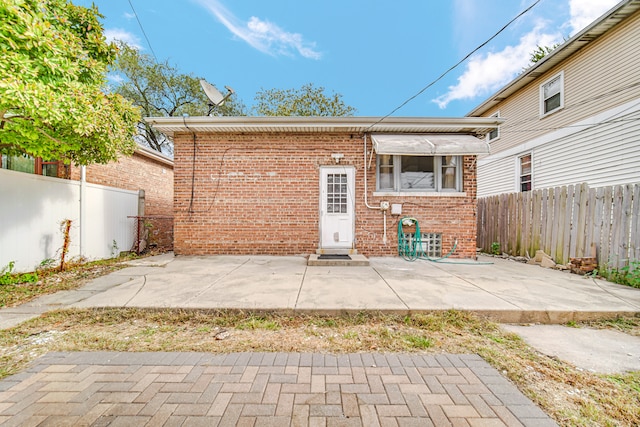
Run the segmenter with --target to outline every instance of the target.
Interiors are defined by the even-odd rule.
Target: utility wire
[[[470,52],[458,62],[447,70],[434,80],[428,84],[389,113],[368,127],[365,132],[370,130],[375,126],[402,108],[407,104],[419,96],[464,62],[471,56],[486,45],[500,34],[514,22],[535,7],[541,0],[536,0],[536,1],[512,19],[492,36]]]
[[[128,0],[128,2],[144,37],[151,52],[155,60],[156,64],[160,65],[160,62],[153,48],[149,38],[146,33],[137,13],[133,5],[131,0]],[[178,97],[172,85],[170,84],[161,68],[159,73],[167,87],[173,96],[176,103]],[[163,151],[159,150],[161,153]]]
[[[152,46],[150,40],[147,35],[142,24],[136,11],[131,1],[132,0],[128,0],[128,2],[132,10],[138,24],[150,50],[156,61],[156,63],[159,63],[158,59]]]
[[[594,101],[598,101],[613,96],[630,89],[640,87],[640,81],[636,81],[628,85],[616,87],[606,92],[600,93],[590,97],[578,101],[572,104],[566,105],[563,108],[564,111],[577,107],[585,105]],[[516,122],[511,122],[500,125],[500,131],[510,129],[531,122],[539,121],[540,119],[539,113],[524,118]]]

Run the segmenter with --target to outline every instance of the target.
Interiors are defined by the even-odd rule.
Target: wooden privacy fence
[[[567,264],[570,257],[590,256],[592,242],[595,246],[599,265],[619,268],[629,265],[629,261],[640,261],[640,184],[591,188],[584,182],[580,185],[572,185],[528,192],[503,194],[478,199],[478,247],[489,253],[499,245],[499,251],[515,256],[533,256],[537,250],[542,249],[558,263]]]

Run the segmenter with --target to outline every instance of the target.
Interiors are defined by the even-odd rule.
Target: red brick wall
[[[173,184],[174,172],[172,166],[137,152],[131,157],[121,156],[118,161],[107,164],[93,164],[86,167],[86,182],[136,191],[141,189],[145,191],[145,216],[152,216],[173,217]],[[169,219],[151,219],[147,221],[153,225],[150,230],[151,234],[149,241],[165,249],[172,248],[173,221]],[[80,180],[80,167],[73,164],[70,168],[70,178],[74,180]]]
[[[336,165],[330,153],[339,152],[345,155],[339,164],[354,166],[356,171],[356,220],[355,229],[356,249],[365,256],[397,255],[396,229],[398,218],[387,214],[387,245],[383,244],[383,213],[364,206],[363,154],[363,135],[344,133],[326,134],[322,133],[294,134],[290,133],[202,134],[197,136],[195,162],[192,134],[179,134],[174,137],[175,184],[174,203],[175,224],[174,249],[176,254],[194,255],[205,254],[261,254],[284,255],[313,253],[319,246],[319,175],[321,166]],[[449,251],[457,237],[459,245],[454,257],[474,258],[476,251],[475,156],[464,157],[464,188],[467,196],[393,197],[374,197],[375,179],[375,155],[368,176],[369,205],[378,206],[382,200],[403,204],[403,216],[417,217],[423,232],[443,232],[443,252]]]
[[[145,215],[172,215],[173,193],[173,168],[169,165],[160,162],[140,154],[136,153],[130,157],[121,156],[118,161],[107,164],[92,164],[86,167],[86,178],[87,182],[135,191],[142,189],[145,190]],[[71,179],[80,180],[80,166],[71,166]]]

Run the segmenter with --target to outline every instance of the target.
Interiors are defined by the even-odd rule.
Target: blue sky
[[[356,108],[358,116],[385,116],[410,98],[490,37],[535,0],[399,0],[395,2],[376,0],[153,0],[93,0],[104,17],[106,38],[123,40],[147,53],[151,51],[132,9],[132,4],[158,60],[167,60],[182,72],[204,78],[218,87],[231,86],[248,108],[252,105],[255,94],[262,89],[281,89],[298,88],[307,83],[324,87],[328,93],[339,92],[346,103]],[[541,0],[534,8],[444,78],[396,112],[395,116],[455,117],[464,115],[517,75],[528,62],[529,55],[537,45],[551,45],[575,33],[617,4],[618,0]],[[73,0],[75,4],[89,6],[93,1]]]

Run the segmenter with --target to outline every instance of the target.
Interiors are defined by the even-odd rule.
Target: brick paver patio
[[[179,426],[517,426],[556,426],[552,420],[497,371],[477,355],[362,354],[331,355],[315,353],[238,353],[222,355],[203,353],[146,353],[80,352],[46,354],[23,372],[0,381],[0,425]]]

